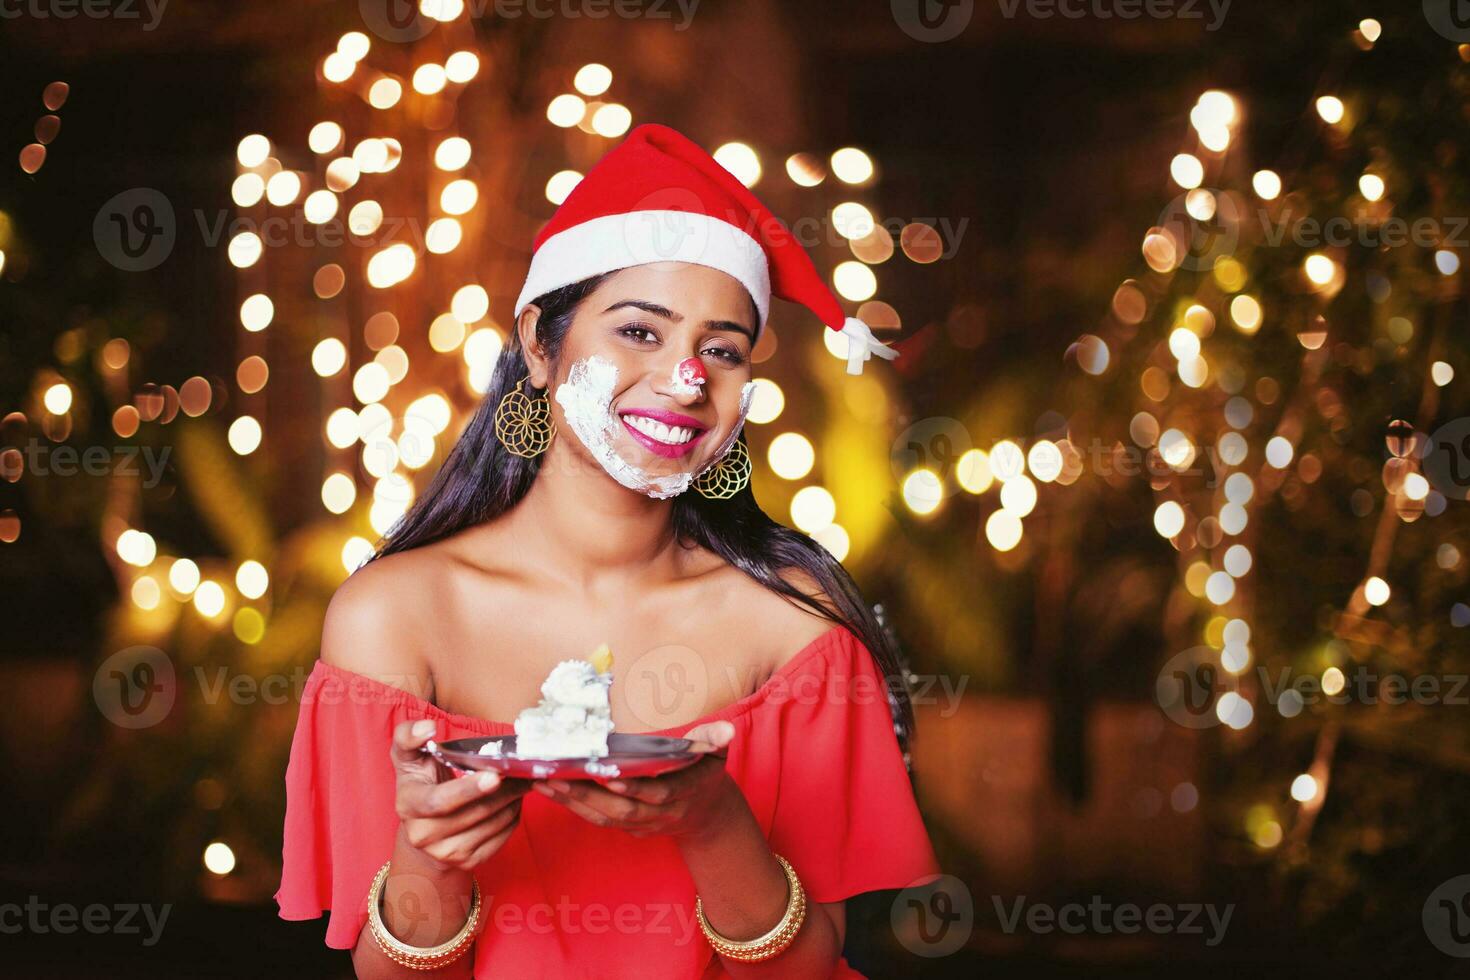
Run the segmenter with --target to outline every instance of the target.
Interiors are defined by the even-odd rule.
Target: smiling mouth
[[[673,448],[685,446],[691,443],[705,430],[687,426],[670,426],[651,418],[630,413],[621,415],[621,419],[627,426],[661,444]]]

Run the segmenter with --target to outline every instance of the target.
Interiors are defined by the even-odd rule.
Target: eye
[[[712,354],[724,361],[729,365],[735,366],[744,362],[744,355],[737,350],[721,345],[715,345],[705,349],[702,353]]]
[[[634,323],[619,328],[616,332],[621,336],[628,337],[640,343],[650,343],[657,340],[657,336],[650,326],[640,323]]]

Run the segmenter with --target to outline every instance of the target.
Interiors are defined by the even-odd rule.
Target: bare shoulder
[[[736,634],[750,636],[759,657],[770,671],[777,670],[833,628],[835,622],[803,604],[768,588],[737,569],[728,567],[720,573],[723,588],[727,589]],[[786,583],[824,608],[835,612],[836,606],[816,578],[804,569],[792,567],[778,573]]]
[[[427,548],[382,557],[357,570],[335,590],[324,618],[320,656],[324,662],[404,689],[427,699],[432,688],[432,669],[420,646],[414,641],[412,624],[424,616],[423,598],[433,592],[435,579],[442,576],[441,563]]]

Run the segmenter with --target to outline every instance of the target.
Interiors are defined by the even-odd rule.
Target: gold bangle
[[[756,962],[774,957],[786,949],[794,939],[804,920],[807,907],[806,895],[799,879],[788,861],[777,853],[775,856],[782,866],[788,880],[788,904],[781,919],[768,933],[750,940],[732,940],[716,932],[709,924],[702,910],[702,901],[696,894],[696,916],[701,929],[715,952],[724,957],[745,962]]]
[[[381,895],[391,864],[391,859],[379,869],[371,885],[368,896],[369,921],[373,936],[384,953],[397,964],[413,969],[424,971],[438,969],[459,959],[471,946],[475,939],[481,911],[481,896],[477,880],[472,877],[472,896],[466,923],[455,936],[443,943],[432,947],[418,947],[402,942],[390,932],[383,921],[380,909]]]

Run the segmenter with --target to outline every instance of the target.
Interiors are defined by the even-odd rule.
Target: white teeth
[[[696,432],[692,427],[671,427],[655,420],[642,416],[629,414],[621,416],[627,424],[648,436],[669,445],[681,445],[690,441]]]

